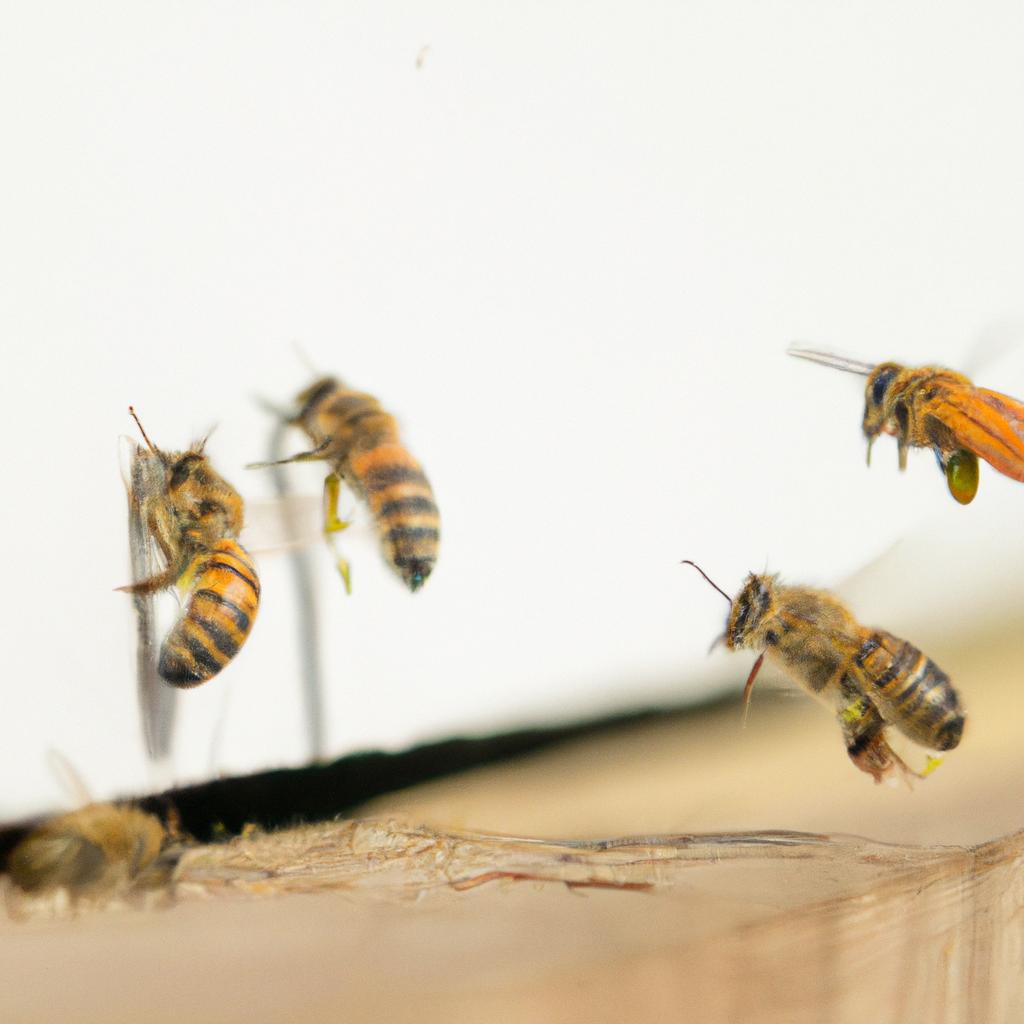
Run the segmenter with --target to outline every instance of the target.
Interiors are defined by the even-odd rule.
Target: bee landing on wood
[[[151,443],[134,412],[130,410],[148,447],[136,449],[132,479],[142,490],[129,493],[129,507],[165,560],[163,571],[119,589],[141,596],[176,585],[185,599],[183,610],[161,645],[158,670],[163,679],[177,687],[191,687],[212,678],[235,657],[251,631],[259,605],[260,584],[250,556],[236,539],[243,524],[243,501],[237,493],[212,467],[201,442],[183,452],[163,452]]]
[[[750,574],[736,599],[731,599],[694,563],[688,561],[731,605],[723,638],[727,648],[760,650],[743,692],[746,703],[766,654],[809,692],[833,708],[842,729],[848,755],[856,766],[879,782],[895,770],[914,775],[890,748],[884,730],[891,725],[915,743],[930,750],[947,751],[959,745],[966,719],[948,676],[917,648],[885,631],[863,627],[840,601],[827,592],[779,583],[777,576]]]
[[[932,448],[947,479],[950,494],[961,504],[971,503],[978,489],[978,457],[990,463],[999,472],[1015,480],[1024,481],[1024,403],[994,391],[974,386],[965,375],[937,367],[908,368],[892,361],[875,365],[791,346],[789,354],[867,377],[862,427],[868,442],[868,460],[875,437],[883,433],[897,437],[900,469],[905,469],[908,447]]]
[[[431,486],[421,466],[401,442],[395,418],[383,410],[375,397],[352,390],[329,376],[316,382],[297,397],[298,412],[288,421],[304,430],[314,445],[312,449],[275,463],[254,463],[249,469],[305,461],[326,461],[333,467],[325,482],[325,508],[324,533],[329,543],[335,534],[350,525],[340,519],[337,508],[342,480],[368,505],[377,528],[386,561],[413,592],[421,588],[436,564],[439,542],[439,514]],[[335,553],[346,590],[350,590],[350,572],[348,562]]]

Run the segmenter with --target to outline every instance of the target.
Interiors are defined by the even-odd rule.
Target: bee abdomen
[[[365,494],[379,532],[386,558],[412,590],[418,589],[430,574],[436,562],[439,544],[439,515],[431,487],[420,465],[402,445],[394,442],[385,442],[352,456],[349,463],[354,482]]]
[[[886,721],[920,744],[938,750],[953,749],[959,742],[963,731],[965,719],[957,694],[947,674],[933,661],[912,645],[889,634],[877,630],[864,643],[855,660],[864,670],[871,687],[871,695]]]
[[[182,687],[195,686],[213,677],[237,654],[249,634],[258,608],[260,588],[257,575],[248,553],[235,540],[222,540],[210,551],[201,553],[194,558],[183,576],[189,582],[189,598],[181,616],[168,634],[161,648],[159,674],[170,683]]]

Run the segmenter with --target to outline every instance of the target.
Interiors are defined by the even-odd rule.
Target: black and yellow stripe
[[[206,681],[221,671],[238,652],[249,634],[258,609],[260,589],[258,578],[249,555],[237,541],[225,538],[210,551],[202,552],[194,558],[179,582],[187,587],[189,596],[182,615],[162,643],[158,673],[167,681],[179,687],[191,687]]]
[[[880,630],[874,630],[864,641],[854,659],[854,664],[863,674],[863,689],[887,722],[897,728],[912,740],[928,748],[939,750],[950,750],[959,743],[964,727],[964,714],[948,675],[929,658],[911,644]]]
[[[298,396],[298,412],[293,421],[304,429],[316,447],[301,457],[323,459],[333,464],[335,472],[367,501],[377,527],[386,560],[414,592],[425,582],[436,564],[439,544],[439,516],[432,489],[419,463],[402,444],[394,417],[381,408],[379,401],[371,395],[352,390],[333,377],[320,380]]]
[[[432,572],[437,559],[440,535],[438,510],[431,487],[420,465],[399,442],[386,442],[352,455],[349,460],[349,470],[354,483],[364,494],[372,512],[381,540],[385,556],[411,590],[416,591]]]

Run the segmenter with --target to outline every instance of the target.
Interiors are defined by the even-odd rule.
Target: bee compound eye
[[[965,450],[957,450],[949,457],[945,465],[945,470],[949,492],[958,503],[966,505],[970,503],[976,495],[979,482],[979,469],[977,456],[973,453]]]
[[[889,386],[896,377],[898,372],[895,367],[889,367],[880,371],[875,378],[871,386],[871,397],[872,401],[875,406],[880,406],[884,399]]]

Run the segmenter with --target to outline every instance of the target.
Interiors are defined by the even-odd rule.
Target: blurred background
[[[5,711],[0,742],[1,816],[67,805],[45,757],[54,748],[73,763],[97,798],[150,788],[135,706],[132,602],[113,588],[128,582],[127,512],[117,453],[132,402],[157,445],[181,448],[217,424],[207,451],[254,508],[274,495],[269,475],[243,467],[267,456],[272,421],[257,399],[284,404],[311,379],[295,343],[312,364],[382,398],[432,479],[443,520],[440,564],[422,592],[410,596],[382,563],[365,509],[343,499],[356,524],[340,540],[353,565],[354,594],[346,598],[326,551],[316,548],[329,756],[693,702],[741,688],[753,656],[705,653],[724,621],[725,602],[679,559],[694,558],[730,594],[750,569],[778,571],[791,581],[841,587],[859,617],[919,644],[955,678],[970,708],[971,680],[957,671],[966,636],[997,621],[1016,631],[1023,599],[1020,486],[983,467],[979,497],[968,509],[954,505],[929,453],[915,452],[900,476],[893,442],[882,440],[865,468],[859,379],[785,357],[792,341],[873,361],[939,362],[973,373],[980,384],[1024,396],[1024,69],[1018,57],[1024,13],[1016,4],[844,6],[803,3],[572,4],[358,3],[164,5],[111,2],[99,7],[44,2],[5,11],[0,32],[0,334],[5,437]],[[264,600],[246,648],[217,680],[182,697],[173,771],[180,782],[306,760],[294,595],[286,556],[260,555]],[[297,495],[319,496],[324,468],[304,465],[290,471]]]

